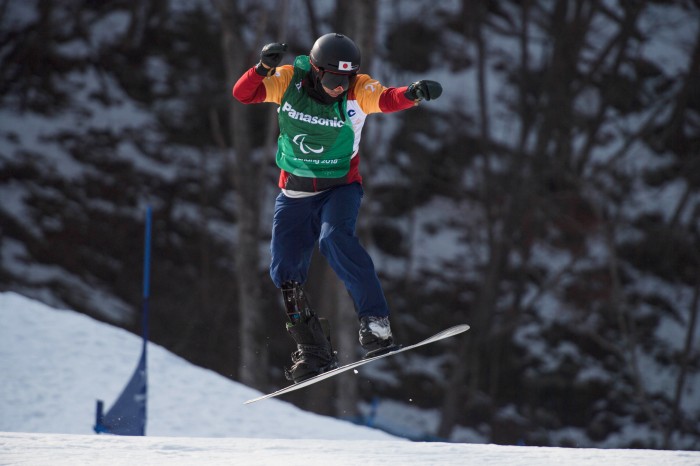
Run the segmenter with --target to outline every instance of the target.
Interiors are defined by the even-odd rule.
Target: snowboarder
[[[262,48],[259,62],[242,75],[233,87],[233,97],[245,104],[271,102],[279,105],[279,134],[276,162],[281,171],[278,184],[282,191],[276,198],[272,230],[270,275],[275,285],[281,289],[288,319],[287,328],[298,347],[292,354],[292,367],[285,370],[288,379],[296,383],[336,367],[337,359],[330,341],[327,321],[316,316],[303,291],[314,246],[318,240],[320,250],[351,295],[358,315],[360,345],[371,355],[395,347],[389,321],[389,309],[372,261],[354,233],[363,190],[359,170],[360,158],[358,150],[363,126],[368,114],[393,112],[410,108],[422,100],[434,100],[442,94],[442,87],[437,81],[421,80],[404,87],[386,87],[366,74],[358,74],[361,62],[360,50],[349,37],[332,32],[317,39],[308,55],[296,56],[293,65],[279,66],[288,45],[281,43],[269,43]]]

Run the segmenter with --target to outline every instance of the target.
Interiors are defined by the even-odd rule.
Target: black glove
[[[260,56],[260,61],[256,67],[256,73],[263,75],[268,75],[274,72],[274,70],[280,63],[284,54],[287,50],[287,44],[281,43],[269,43],[263,47]]]
[[[428,100],[428,101],[437,99],[442,93],[442,87],[439,82],[428,80],[423,80],[412,83],[404,94],[409,100]]]

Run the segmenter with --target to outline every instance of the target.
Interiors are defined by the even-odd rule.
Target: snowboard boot
[[[297,350],[291,355],[292,363],[291,368],[285,368],[285,375],[287,379],[296,383],[332,369],[338,366],[336,354],[331,345],[329,324],[326,319],[319,318],[314,314],[304,291],[300,283],[291,281],[283,284],[282,291],[288,319],[287,330],[297,344]]]
[[[338,363],[336,354],[332,347],[329,334],[329,326],[327,320],[313,315],[306,321],[291,322],[287,323],[287,330],[297,344],[297,350],[291,354],[292,364],[291,368],[285,368],[285,375],[287,379],[296,383],[338,367]]]
[[[360,319],[359,341],[363,349],[367,352],[364,357],[365,359],[393,351],[401,347],[399,345],[395,345],[388,317],[366,316]]]

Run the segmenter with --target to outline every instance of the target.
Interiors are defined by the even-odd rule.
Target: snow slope
[[[72,311],[58,311],[14,293],[2,293],[0,297],[0,374],[10,374],[0,380],[0,431],[47,433],[91,434],[95,419],[95,403],[98,398],[105,401],[105,410],[110,408],[131,376],[140,354],[141,342],[140,338],[124,330],[104,324]],[[379,431],[305,412],[288,403],[275,400],[243,406],[244,401],[261,394],[257,391],[229,380],[211,371],[197,367],[151,343],[148,350],[148,397],[146,434],[152,436],[302,438],[335,439],[395,439]]]
[[[412,443],[378,431],[306,412],[280,400],[269,400],[245,407],[242,402],[260,393],[207,370],[196,367],[153,344],[149,346],[149,388],[147,437],[124,437],[92,434],[96,399],[103,399],[108,409],[134,370],[140,348],[139,338],[125,331],[98,322],[76,312],[55,310],[14,293],[0,293],[0,407],[0,465],[137,465],[246,464],[363,465],[386,464],[417,465],[475,464],[484,465],[653,465],[700,466],[700,452],[677,451],[574,449],[438,443]]]

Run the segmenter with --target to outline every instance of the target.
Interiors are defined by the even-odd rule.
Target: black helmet
[[[352,40],[346,36],[336,33],[329,33],[318,38],[314,44],[310,52],[310,60],[313,65],[319,69],[319,75],[322,84],[330,89],[334,89],[340,85],[347,90],[349,83],[349,78],[357,73],[359,69],[361,60],[360,50]]]

